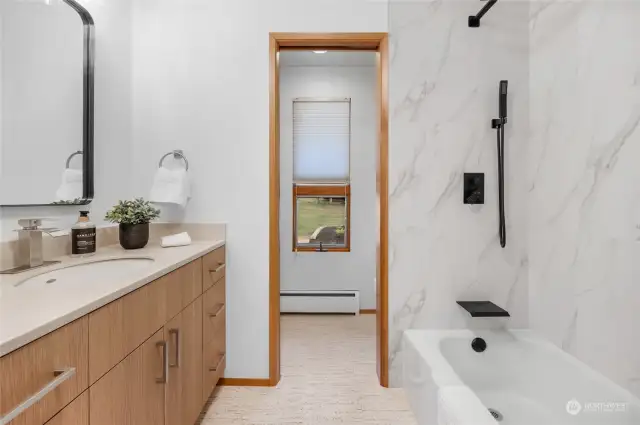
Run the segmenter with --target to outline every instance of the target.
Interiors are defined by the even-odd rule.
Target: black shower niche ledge
[[[493,303],[489,301],[457,301],[457,304],[467,311],[472,317],[477,318],[506,317],[510,317],[510,315],[507,311]]]

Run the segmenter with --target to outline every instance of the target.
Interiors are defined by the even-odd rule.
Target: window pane
[[[294,176],[294,181],[348,181],[349,177],[350,110],[350,101],[294,101],[293,106]]]
[[[296,219],[297,239],[297,244],[300,245],[308,244],[317,245],[321,242],[325,245],[334,245],[345,246],[346,237],[347,197],[297,197],[297,215]]]

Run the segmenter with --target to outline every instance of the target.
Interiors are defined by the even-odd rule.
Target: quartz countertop
[[[149,244],[146,248],[135,250],[125,250],[118,245],[100,248],[93,257],[75,258],[68,256],[57,258],[62,263],[12,275],[0,275],[0,357],[5,355],[127,294],[212,251],[226,244],[222,239],[213,241],[194,241],[191,245],[180,247],[162,248],[158,245]],[[14,286],[26,279],[73,265],[121,258],[149,258],[155,260],[148,265],[125,275],[116,272],[118,265],[114,264],[114,276],[113,280],[101,276],[100,284],[92,284],[91,271],[87,268],[86,279],[67,285],[63,282],[54,283],[46,287],[24,285]]]

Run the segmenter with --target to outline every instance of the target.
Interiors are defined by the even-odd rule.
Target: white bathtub
[[[531,331],[483,330],[428,331],[422,330],[409,330],[404,333],[403,350],[404,362],[403,381],[412,408],[420,425],[640,425],[640,400],[630,393],[547,341],[535,336]],[[477,337],[484,338],[488,348],[482,353],[474,352],[470,342]],[[500,419],[495,419],[489,409]]]

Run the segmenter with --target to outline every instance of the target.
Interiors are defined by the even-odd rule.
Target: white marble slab
[[[169,248],[162,248],[155,243],[138,250],[125,250],[116,245],[99,249],[96,256],[78,259],[67,256],[58,258],[62,264],[15,275],[0,275],[0,356],[5,355],[111,302],[208,253],[225,244],[224,240],[196,241],[188,246]],[[93,285],[90,273],[88,273],[83,285],[74,285],[71,292],[63,283],[53,284],[45,290],[39,287],[13,286],[26,278],[69,265],[92,261],[128,257],[148,257],[154,259],[153,263],[143,270],[133,273],[125,279],[119,278],[105,284]]]
[[[606,2],[535,2],[531,8],[531,135],[529,144],[530,270],[531,326],[570,353],[636,394],[640,396],[640,343],[637,336],[640,319],[640,184],[640,72],[640,2],[611,0]]]
[[[391,41],[390,86],[390,277],[390,339],[391,381],[394,386],[400,385],[401,359],[399,355],[402,331],[406,329],[437,329],[466,328],[468,324],[466,313],[456,304],[456,300],[490,300],[511,312],[511,326],[525,328],[528,324],[528,278],[526,204],[527,195],[526,150],[528,140],[529,69],[528,58],[528,29],[529,7],[528,3],[503,3],[496,5],[482,22],[482,29],[468,28],[468,16],[477,13],[482,4],[476,1],[434,1],[391,1],[389,10]],[[499,80],[510,80],[509,123],[506,128],[506,209],[508,237],[506,250],[500,247],[498,237],[497,163],[496,131],[491,128],[491,119],[497,118]],[[484,172],[486,186],[485,205],[470,207],[463,204],[463,176],[464,172]]]
[[[488,298],[514,314],[510,327],[530,327],[609,378],[640,396],[640,346],[637,335],[640,265],[640,73],[640,2],[624,0],[501,1],[483,18],[481,29],[468,29],[466,19],[480,9],[477,0],[391,0],[389,9],[392,56],[390,72],[390,268],[391,383],[399,384],[398,337],[403,329],[444,329],[468,326],[453,304],[460,296]],[[487,124],[496,112],[495,83],[502,78],[510,79],[509,123],[507,127],[507,195],[508,250],[500,250],[496,244],[495,141]],[[487,205],[474,213],[461,203],[461,175],[466,171],[487,172]]]

